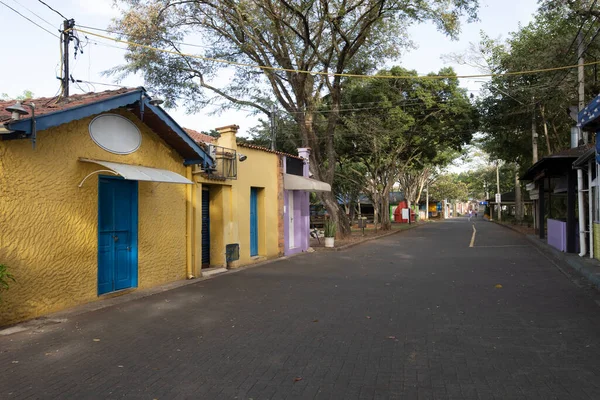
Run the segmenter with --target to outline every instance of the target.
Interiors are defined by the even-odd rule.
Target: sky
[[[5,93],[12,97],[19,95],[25,90],[33,91],[35,97],[55,96],[60,86],[58,79],[60,54],[59,39],[50,33],[58,34],[63,18],[37,0],[0,0],[0,19],[3,23],[3,59],[0,63],[0,94]],[[468,66],[451,64],[442,60],[443,54],[463,52],[468,49],[470,42],[478,43],[481,30],[493,38],[506,38],[510,32],[518,30],[519,24],[526,25],[537,8],[537,0],[480,0],[479,22],[464,24],[457,40],[452,40],[437,31],[431,23],[409,27],[409,35],[418,46],[390,64],[416,70],[422,75],[451,65],[459,75],[481,73]],[[124,63],[124,51],[114,44],[107,46],[107,41],[90,37],[90,40],[76,59],[71,61],[73,78],[95,83],[80,83],[81,88],[71,85],[71,93],[117,89],[107,84],[115,84],[114,78],[103,74],[106,70]],[[113,7],[113,0],[44,0],[47,4],[68,18],[73,18],[78,26],[89,26],[107,29],[113,17],[119,17],[119,10]],[[245,135],[250,128],[257,124],[257,118],[244,112],[228,112],[218,115],[209,115],[212,109],[190,115],[181,107],[167,111],[183,126],[203,131],[232,124],[240,125],[240,135]],[[141,76],[129,76],[118,84],[132,87],[145,85]],[[464,79],[460,83],[476,95],[481,82]],[[46,32],[9,9],[6,5],[15,9],[50,32]]]

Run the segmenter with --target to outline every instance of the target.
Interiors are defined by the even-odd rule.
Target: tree
[[[173,49],[174,54],[155,51],[147,47],[129,46],[125,65],[115,69],[112,73],[142,73],[147,83],[167,100],[166,106],[175,104],[178,99],[184,99],[191,112],[213,102],[214,95],[226,100],[225,107],[250,107],[269,116],[274,99],[293,117],[299,129],[302,147],[312,147],[310,166],[316,179],[333,182],[337,158],[334,143],[334,133],[340,114],[344,73],[368,73],[379,63],[397,55],[402,47],[407,46],[406,29],[412,23],[431,20],[444,32],[453,36],[459,31],[459,17],[465,14],[475,19],[478,0],[422,0],[417,2],[402,0],[348,0],[334,1],[300,0],[292,2],[285,0],[200,0],[176,1],[154,0],[121,0],[130,7],[114,25],[129,41],[152,47]],[[334,193],[322,193],[321,199],[343,235],[349,228],[344,212],[339,212]],[[205,50],[201,58],[185,55],[179,42],[189,34],[198,34],[203,39]],[[232,64],[238,66],[229,85],[221,86],[211,82]],[[325,94],[329,96],[327,106],[330,110],[323,125],[316,125],[316,116]],[[216,58],[227,63],[215,62]]]
[[[457,175],[453,174],[444,174],[437,177],[435,181],[429,186],[430,198],[440,201],[442,200],[459,201],[464,201],[468,200],[468,188],[466,184],[458,179]]]
[[[496,169],[495,165],[484,165],[472,170],[459,173],[456,177],[457,180],[466,184],[469,198],[481,200],[486,199],[486,188],[489,196],[493,198],[493,194],[497,191],[496,178]],[[499,166],[500,188],[501,193],[512,191],[514,187],[514,165],[508,164],[504,164]]]
[[[32,91],[28,90],[24,90],[21,94],[14,97],[10,96],[6,93],[2,93],[0,96],[0,100],[13,100],[22,101],[30,99],[34,97],[34,93]]]
[[[365,191],[372,200],[376,214],[381,216],[382,228],[388,230],[391,226],[389,211],[389,194],[393,185],[399,181],[409,203],[417,201],[427,179],[435,168],[448,163],[464,144],[468,143],[477,128],[477,114],[465,91],[459,87],[458,80],[454,78],[434,79],[419,79],[416,72],[399,67],[383,70],[378,74],[399,77],[385,80],[374,79],[349,82],[343,98],[349,112],[341,116],[341,126],[338,130],[337,152],[364,165],[367,172]],[[450,67],[439,71],[438,75],[452,77],[455,73]]]
[[[479,104],[482,120],[482,129],[486,134],[484,141],[484,149],[496,158],[522,166],[530,166],[533,156],[532,132],[537,132],[542,141],[536,147],[540,157],[569,147],[569,129],[575,124],[566,111],[569,106],[577,105],[577,69],[557,71],[519,75],[499,75],[494,77],[484,86],[485,90]],[[590,9],[593,0],[585,1],[543,1],[533,21],[512,34],[506,42],[494,41],[484,35],[479,46],[481,53],[489,72],[500,74],[516,71],[542,69],[577,64],[577,33],[581,32],[587,55],[597,55],[600,49],[599,30],[595,29],[591,17],[597,9]],[[600,88],[593,68],[586,68],[586,92],[588,98],[597,95]]]

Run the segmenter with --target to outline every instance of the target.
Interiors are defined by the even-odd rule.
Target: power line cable
[[[582,54],[585,54],[590,46],[591,46],[600,33],[600,27],[599,27],[588,44],[586,46],[582,52]]]
[[[69,20],[64,15],[43,1],[41,0],[37,0],[41,3],[47,7],[51,10],[53,11],[63,18],[65,20]]]
[[[569,53],[573,45],[576,41],[583,27],[588,20],[589,16],[584,19],[580,25],[578,30],[576,34],[570,44],[565,54]],[[558,87],[566,78],[569,75],[570,71],[567,71],[563,76],[553,88]],[[590,14],[596,4],[598,0],[594,0],[589,9],[587,14]],[[559,72],[557,71],[551,79],[552,82],[555,79]],[[586,37],[594,23],[593,21],[585,35]],[[583,65],[586,66],[585,62]],[[598,20],[598,17],[595,18]]]
[[[45,31],[60,40],[59,36],[58,36],[29,18],[13,8],[7,4],[0,0],[0,3],[27,20],[41,29]]]
[[[21,7],[25,9],[42,21],[44,22],[53,28],[56,26],[50,22],[39,15],[26,6],[22,4],[16,0],[11,0],[15,3]]]
[[[73,28],[73,30],[90,35],[121,43],[169,54],[185,57],[195,58],[239,67],[245,67],[273,71],[300,73],[325,76],[337,76],[353,78],[394,79],[450,79],[473,78],[504,76],[512,76],[532,74],[572,69],[578,67],[578,65],[569,65],[556,67],[499,73],[467,75],[428,75],[406,76],[382,75],[372,75],[341,73],[335,73],[319,71],[310,71],[287,68],[268,66],[264,66],[232,61],[201,56],[199,55],[182,53],[178,51],[158,48],[151,46],[107,36],[87,31],[77,28]],[[600,64],[600,60],[592,62],[584,63],[584,66]]]
[[[101,82],[97,82],[85,80],[82,80],[76,79],[75,82],[84,83],[95,85],[108,86],[122,88],[128,88],[128,86],[116,84],[105,83]]]
[[[117,31],[105,29],[94,27],[83,25],[76,25],[78,26],[85,29],[89,29],[119,35],[123,33]],[[187,46],[201,48],[206,49],[210,46],[194,44],[176,41],[173,41],[174,44],[182,45]]]

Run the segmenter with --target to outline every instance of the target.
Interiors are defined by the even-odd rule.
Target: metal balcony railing
[[[237,179],[237,154],[236,150],[211,144],[209,146],[209,153],[215,162],[214,168],[203,171],[210,177],[220,179]]]

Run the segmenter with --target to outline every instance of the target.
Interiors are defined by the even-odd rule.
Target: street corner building
[[[201,248],[194,242],[196,205],[192,169],[214,169],[214,160],[141,88],[75,95],[64,99],[50,98],[30,99],[20,103],[0,101],[0,263],[7,265],[17,281],[2,295],[0,326],[20,321],[99,299],[113,293],[154,286],[194,276],[196,251]]]

